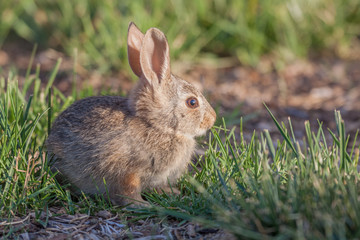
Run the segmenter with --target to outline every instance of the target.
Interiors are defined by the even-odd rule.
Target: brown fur
[[[141,200],[141,191],[151,188],[161,188],[168,189],[168,182],[174,183],[181,175],[185,171],[195,147],[194,137],[204,134],[214,123],[216,116],[214,111],[203,96],[193,85],[170,73],[169,49],[166,38],[160,30],[152,28],[143,35],[132,22],[129,27],[128,46],[129,62],[135,74],[139,76],[139,81],[128,98],[114,96],[92,97],[77,101],[62,113],[58,117],[53,124],[52,130],[47,141],[48,154],[54,155],[53,169],[59,171],[62,177],[86,193],[105,193],[107,186],[111,200],[120,205],[129,203],[129,199]],[[199,107],[193,109],[186,106],[186,100],[190,97],[195,97],[199,103]],[[105,178],[106,186],[103,184]]]

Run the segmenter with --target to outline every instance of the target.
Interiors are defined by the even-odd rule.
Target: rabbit
[[[169,184],[173,184],[186,170],[196,146],[195,137],[202,135],[213,126],[216,118],[216,113],[201,93],[190,83],[172,74],[170,68],[169,45],[163,32],[156,28],[150,28],[144,35],[132,21],[128,29],[127,45],[128,51],[128,59],[131,69],[139,78],[138,82],[127,98],[116,96],[102,96],[85,98],[74,103],[60,114],[55,120],[46,143],[48,152],[54,161],[52,167],[57,172],[60,179],[64,179],[81,191],[88,194],[105,194],[115,205],[148,204],[141,196],[142,192],[149,189],[163,189],[171,191]]]

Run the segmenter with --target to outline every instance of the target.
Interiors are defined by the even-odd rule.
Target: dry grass
[[[14,219],[10,222],[4,221],[0,222],[0,235],[7,235],[11,231],[17,236],[25,240],[30,239],[79,239],[137,239],[139,240],[154,239],[235,239],[232,235],[222,230],[213,228],[205,228],[198,224],[187,222],[180,222],[174,219],[160,218],[150,218],[135,221],[131,218],[112,213],[106,210],[100,211],[95,215],[81,214],[69,215],[64,208],[53,208],[49,209],[48,214],[42,214],[39,218],[33,212],[22,218],[18,218]]]

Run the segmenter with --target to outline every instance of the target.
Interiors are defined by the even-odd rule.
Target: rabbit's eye
[[[188,107],[193,109],[199,106],[198,100],[194,97],[191,97],[187,99],[186,102],[186,103]]]

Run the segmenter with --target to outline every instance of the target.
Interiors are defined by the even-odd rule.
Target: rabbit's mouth
[[[199,129],[198,134],[197,132],[196,136],[201,136],[205,135],[208,129]]]

